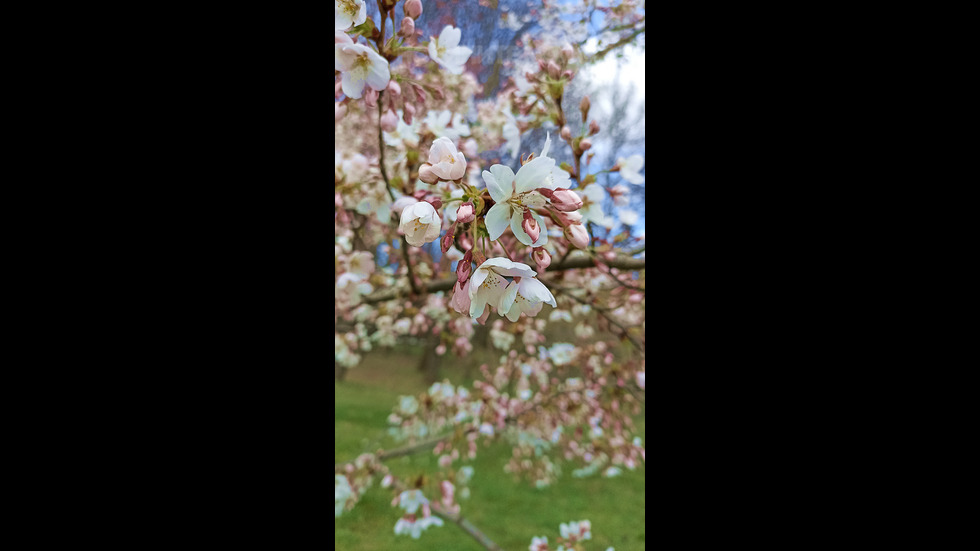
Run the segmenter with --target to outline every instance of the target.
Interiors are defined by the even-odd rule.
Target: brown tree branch
[[[561,262],[548,267],[546,271],[547,273],[579,268],[596,267],[595,259],[587,256],[576,256],[567,258]],[[645,270],[645,259],[640,259],[622,256],[604,263],[608,266],[623,270]],[[390,300],[399,296],[406,290],[392,287],[364,297],[363,302],[369,304]],[[428,293],[451,290],[457,281],[456,277],[449,279],[430,281],[423,286]]]

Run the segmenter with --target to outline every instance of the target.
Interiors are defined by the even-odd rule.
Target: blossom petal
[[[513,186],[515,175],[512,169],[507,166],[498,164],[491,166],[490,171],[494,176],[496,184],[500,192],[499,197],[493,195],[493,192],[488,185],[491,195],[495,202],[504,202],[513,195]]]
[[[514,304],[518,291],[519,284],[515,282],[511,282],[501,297],[498,307],[498,312],[502,315],[509,312]]]
[[[541,186],[550,174],[555,163],[554,159],[547,157],[538,157],[521,167],[518,171],[515,178],[514,192],[517,194],[529,191]]]
[[[357,99],[361,98],[365,82],[365,78],[359,78],[351,72],[342,72],[342,89],[345,95],[351,98]]]
[[[497,202],[487,213],[485,219],[486,226],[491,240],[495,240],[499,238],[506,229],[511,209],[507,203]]]
[[[446,25],[440,34],[439,39],[439,44],[448,50],[457,47],[461,37],[461,30],[450,25]]]
[[[549,304],[556,308],[556,302],[554,297],[544,284],[534,278],[522,278],[520,285],[520,294],[532,302],[540,302]]]

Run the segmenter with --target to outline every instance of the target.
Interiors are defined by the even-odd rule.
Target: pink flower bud
[[[600,129],[600,127],[596,120],[593,120],[589,122],[590,135],[594,135],[598,133]]]
[[[529,210],[524,210],[524,218],[522,222],[522,228],[530,238],[532,242],[537,242],[540,235],[540,227],[535,219],[531,215]]]
[[[580,104],[580,108],[582,115],[583,120],[588,120],[588,113],[591,105],[588,96],[585,96],[582,100]]]
[[[423,163],[419,169],[419,179],[425,183],[430,184],[435,184],[439,181],[438,177],[431,169],[431,165],[428,163]]]
[[[472,255],[472,251],[467,251],[462,260],[458,261],[456,271],[457,275],[457,279],[460,284],[464,284],[469,278],[472,272],[472,264],[471,266]]]
[[[552,78],[557,79],[561,74],[561,70],[559,66],[553,61],[549,61],[546,66],[547,72]]]
[[[393,96],[398,97],[401,93],[401,88],[395,79],[391,79],[388,84],[387,89],[392,97]]]
[[[445,99],[445,96],[441,88],[442,87],[435,87],[432,91],[433,95],[440,101]]]
[[[552,260],[551,256],[548,251],[543,248],[538,247],[533,250],[532,256],[539,270],[544,270],[550,265]]]
[[[405,14],[413,19],[417,19],[423,12],[421,0],[407,0],[404,6]]]
[[[441,249],[444,254],[453,246],[454,240],[454,236],[452,231],[446,233],[441,242]]]
[[[424,105],[426,98],[426,94],[423,88],[416,84],[412,84],[412,88],[415,94],[416,98],[418,102]]]
[[[586,151],[591,148],[591,141],[588,139],[584,139],[580,142],[579,146],[582,151]]]
[[[567,70],[562,73],[562,77],[569,80],[573,78],[575,73],[571,70]]]
[[[558,215],[562,221],[564,226],[575,224],[580,224],[583,217],[580,213],[573,211],[568,212],[559,212]]]
[[[404,106],[403,120],[408,124],[412,124],[412,120],[416,110],[414,106],[407,102]]]
[[[380,125],[383,130],[387,132],[394,132],[397,128],[398,118],[395,112],[389,109],[380,119]]]
[[[413,35],[415,31],[415,27],[413,19],[410,17],[404,17],[401,22],[399,34],[406,38],[407,38]]]
[[[571,44],[566,42],[562,48],[562,53],[567,60],[573,57],[575,53],[574,49]]]
[[[474,207],[472,202],[467,202],[462,204],[461,204],[457,211],[457,223],[467,223],[473,221],[475,218]]]
[[[565,238],[573,245],[578,248],[584,249],[588,247],[590,240],[587,230],[582,224],[572,224],[565,228],[564,233]]]
[[[377,101],[378,93],[374,89],[369,86],[366,86],[363,95],[365,102],[367,106],[373,108],[377,106]]]
[[[534,191],[536,191],[544,196],[549,199],[551,199],[554,193],[555,192],[547,188],[538,188]]]
[[[431,197],[426,200],[426,201],[433,205],[434,208],[438,210],[442,206],[442,202],[441,198],[437,197]]]
[[[578,194],[571,190],[561,188],[557,188],[550,199],[553,206],[559,211],[566,212],[576,211],[583,206],[583,200]]]
[[[571,131],[569,127],[567,126],[563,126],[560,133],[561,138],[567,142],[571,141]]]
[[[545,61],[541,59],[536,59],[537,62],[541,71],[546,71],[547,69],[547,65]]]

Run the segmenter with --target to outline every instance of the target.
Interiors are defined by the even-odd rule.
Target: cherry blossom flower
[[[575,359],[577,353],[575,345],[567,343],[557,343],[548,349],[548,354],[554,364],[557,366],[563,365],[569,363]]]
[[[643,185],[645,180],[644,176],[640,175],[639,170],[643,168],[644,160],[641,155],[633,155],[625,159],[621,158],[617,158],[617,164],[620,168],[620,175],[627,181],[636,185]]]
[[[466,169],[466,161],[463,153],[458,151],[454,143],[448,137],[440,137],[434,141],[429,151],[428,161],[432,165],[430,170],[441,179],[447,181],[451,181],[461,179],[465,173]]]
[[[335,44],[335,70],[342,71],[342,91],[350,98],[361,98],[366,84],[375,90],[385,90],[390,80],[390,74],[387,60],[370,48],[363,45],[354,43],[348,44],[343,42]]]
[[[531,544],[529,547],[529,551],[548,551],[548,541],[547,537],[532,537]]]
[[[415,514],[421,506],[429,504],[429,501],[424,496],[421,491],[416,489],[417,490],[407,490],[402,492],[399,497],[399,506],[404,509],[409,514]]]
[[[429,242],[436,241],[441,233],[441,217],[430,203],[422,201],[403,207],[399,228],[404,234],[407,242],[411,245],[417,247]]]
[[[443,521],[437,517],[431,516],[427,516],[417,520],[415,514],[409,514],[399,519],[394,528],[395,535],[409,535],[414,539],[420,539],[422,531],[426,530],[430,526],[444,526]]]
[[[594,223],[601,224],[603,220],[602,203],[606,195],[605,191],[597,182],[586,186],[579,194],[583,201],[583,205],[577,212],[582,216],[582,225],[590,221]]]
[[[557,306],[555,298],[545,285],[533,277],[521,277],[519,283],[515,280],[510,283],[501,297],[498,310],[503,315],[512,322],[516,322],[522,312],[531,317],[537,316],[545,303],[550,304],[553,308]]]
[[[510,261],[509,259],[498,257],[487,260],[473,272],[469,279],[470,317],[481,318],[488,304],[499,309],[501,299],[507,289],[508,283],[504,276],[512,277],[533,278],[537,273],[525,264]]]
[[[458,46],[461,36],[461,30],[450,25],[446,25],[438,38],[434,37],[430,40],[428,47],[429,54],[433,61],[445,68],[449,72],[457,75],[462,74],[464,65],[472,53],[470,48]]]
[[[346,30],[353,25],[355,26],[363,24],[367,17],[365,0],[335,0],[335,30]]]
[[[469,136],[471,132],[469,126],[462,115],[448,110],[441,111],[429,111],[423,122],[434,136],[447,137],[454,142],[463,137]]]
[[[539,232],[538,241],[533,241],[522,227],[525,211],[544,206],[548,200],[536,188],[544,187],[554,165],[554,160],[546,157],[540,157],[532,160],[520,168],[516,174],[506,165],[494,165],[482,174],[488,190],[496,204],[486,213],[485,221],[490,239],[495,240],[501,236],[509,224],[514,234],[523,244],[539,247],[547,243],[547,232],[543,217],[530,210],[531,216],[544,231]]]

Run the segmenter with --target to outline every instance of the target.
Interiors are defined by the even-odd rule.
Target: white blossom
[[[441,218],[432,205],[427,202],[421,201],[404,207],[402,211],[399,228],[404,234],[407,242],[411,245],[417,247],[429,242],[436,241],[439,237],[441,230]]]
[[[361,98],[365,84],[369,85],[374,89],[380,91],[386,88],[390,80],[390,75],[388,62],[376,52],[369,47],[359,44],[336,43],[335,48],[335,70],[342,72],[342,87],[344,94],[351,98]]]
[[[472,53],[470,48],[458,46],[461,36],[461,30],[450,25],[446,25],[438,38],[432,37],[428,45],[429,54],[433,61],[445,68],[449,72],[457,75],[462,74],[464,65]]]
[[[622,178],[631,183],[637,185],[643,185],[645,180],[644,176],[639,174],[639,170],[643,168],[644,160],[641,155],[633,155],[627,158],[618,158],[617,163],[620,167],[620,174]]]
[[[365,0],[335,0],[335,30],[346,30],[353,25],[355,26],[363,24],[367,17]]]

